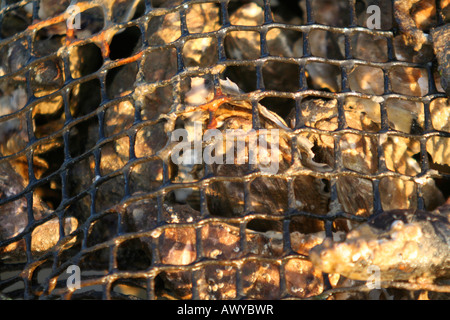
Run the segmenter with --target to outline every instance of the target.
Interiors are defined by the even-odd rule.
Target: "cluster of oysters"
[[[0,155],[9,157],[0,162],[0,199],[21,195],[30,181],[30,171],[39,180],[51,176],[65,161],[55,154],[69,153],[76,160],[66,167],[64,196],[60,179],[51,179],[36,192],[0,205],[0,259],[6,263],[27,261],[26,246],[37,261],[53,250],[63,251],[80,242],[91,246],[129,234],[138,234],[138,240],[116,257],[127,265],[139,264],[136,252],[144,252],[163,270],[156,276],[163,281],[158,294],[177,298],[230,299],[242,294],[254,299],[274,299],[286,294],[300,298],[315,297],[331,287],[335,291],[367,279],[370,264],[380,268],[382,281],[419,281],[426,284],[448,275],[450,215],[443,191],[434,178],[449,167],[450,151],[447,137],[431,136],[424,145],[417,136],[427,128],[422,97],[430,92],[429,74],[422,68],[396,67],[388,73],[395,98],[384,99],[383,69],[356,64],[348,73],[349,90],[363,94],[337,98],[332,94],[342,92],[341,73],[335,64],[312,62],[304,65],[305,87],[313,92],[289,104],[288,99],[265,99],[254,74],[261,71],[264,89],[292,93],[298,92],[301,73],[296,63],[268,59],[257,67],[253,63],[219,64],[218,41],[212,34],[221,29],[221,11],[218,3],[197,3],[182,7],[181,0],[154,1],[161,14],[150,17],[144,38],[152,50],[147,50],[138,36],[126,57],[113,45],[116,35],[133,33],[132,27],[112,31],[103,30],[93,7],[84,17],[82,30],[75,31],[75,39],[68,39],[61,25],[45,27],[36,37],[33,54],[42,57],[56,52],[55,58],[35,65],[30,79],[34,97],[48,97],[29,108],[26,76],[22,69],[27,66],[28,44],[18,39],[1,51],[0,74],[13,74],[14,81],[1,81],[0,115],[14,115],[0,123]],[[261,174],[259,157],[253,166],[249,165],[249,137],[245,134],[234,137],[245,145],[242,163],[206,164],[176,163],[174,131],[181,128],[191,133],[198,122],[204,134],[207,130],[253,132],[258,136],[264,130],[278,131],[277,174]],[[448,30],[436,30],[429,1],[401,1],[394,1],[401,14],[396,17],[403,32],[393,38],[395,60],[423,64],[432,60],[443,49],[424,40],[418,46],[410,39],[423,38],[419,31],[431,29],[448,37]],[[254,2],[242,5],[230,4],[229,21],[232,26],[248,26],[242,30],[232,29],[222,39],[228,61],[250,62],[261,57],[261,34],[253,29],[265,23],[264,6]],[[302,31],[270,27],[265,35],[267,54],[274,57],[303,58],[305,49]],[[335,60],[346,58],[344,34],[318,29],[308,33],[309,51],[313,56]],[[350,38],[354,58],[375,63],[388,62],[387,40],[360,31]],[[348,25],[344,3],[322,0],[312,2],[315,21],[340,28]],[[121,23],[139,18],[140,2],[130,0],[113,7],[114,1],[102,1],[104,20]],[[448,97],[442,96],[429,103],[432,130],[450,132]],[[69,75],[75,80],[92,74],[119,60],[114,72],[106,72],[105,89],[94,80],[81,81],[70,87],[70,95],[61,91]],[[281,1],[270,16],[275,22],[306,25],[306,16],[287,15]],[[50,0],[41,0],[40,20],[63,14],[69,2],[54,6]],[[437,92],[446,92],[445,70],[433,73]],[[184,22],[190,34],[209,34],[179,43]],[[382,108],[386,108],[388,127],[399,134],[382,134]],[[87,269],[108,256],[100,254],[82,260]],[[336,293],[334,298],[367,298],[364,292]],[[225,140],[202,142],[201,149],[226,146]],[[27,160],[30,137],[45,138],[33,145],[32,161]],[[395,22],[389,15],[382,15],[382,25],[390,29]],[[77,41],[92,37],[96,46],[76,45]],[[69,115],[78,122],[62,135]],[[326,237],[325,221],[331,221],[332,238]],[[431,168],[423,175],[424,150]],[[243,283],[240,293],[235,280],[239,272]],[[98,113],[100,103],[105,95],[110,99]],[[356,18],[364,27],[364,10]],[[383,176],[376,184],[371,178],[379,173]],[[416,97],[408,100],[400,99],[394,94]],[[197,283],[195,297],[192,282],[194,273]],[[344,125],[350,132],[335,134]],[[281,292],[280,281],[286,281],[285,292]],[[203,268],[202,257],[212,262]],[[185,10],[185,21],[180,18],[179,10]],[[62,208],[60,199],[71,200]],[[19,14],[30,17],[29,8]],[[22,237],[31,234],[29,245]],[[298,7],[306,13],[303,0]],[[409,29],[411,19],[418,27]],[[330,273],[325,280],[322,271]]]

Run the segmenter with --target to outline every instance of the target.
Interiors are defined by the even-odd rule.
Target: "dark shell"
[[[448,97],[450,97],[450,57],[448,53],[450,49],[450,26],[447,24],[443,26],[435,29],[432,33],[434,50],[439,64],[439,69],[442,76],[441,81],[442,85],[445,90]]]
[[[394,221],[399,220],[405,223],[411,223],[415,222],[423,224],[430,224],[434,228],[430,231],[435,233],[438,238],[439,238],[450,246],[450,223],[449,219],[450,215],[450,205],[446,205],[442,206],[432,212],[421,210],[394,210],[383,212],[372,217],[368,220],[368,224],[380,230],[388,231]]]

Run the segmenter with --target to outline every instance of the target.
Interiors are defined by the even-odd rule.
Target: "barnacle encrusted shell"
[[[416,210],[396,210],[384,212],[373,217],[366,223],[348,233],[344,242],[337,242],[327,239],[321,244],[313,248],[310,252],[310,258],[315,266],[327,273],[338,273],[352,279],[359,280],[367,280],[372,274],[371,270],[378,269],[381,281],[415,280],[428,281],[441,277],[448,277],[450,273],[450,219],[449,204],[431,212]]]

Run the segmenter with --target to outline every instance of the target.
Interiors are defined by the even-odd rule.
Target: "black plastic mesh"
[[[7,219],[2,218],[5,235],[0,240],[3,259],[0,263],[0,298],[158,299],[165,298],[267,298],[271,299],[325,297],[344,292],[350,295],[367,291],[360,283],[332,285],[326,276],[320,285],[314,286],[321,273],[310,269],[307,256],[291,248],[291,223],[294,217],[305,217],[307,221],[318,221],[326,236],[332,236],[339,221],[363,222],[369,216],[346,212],[339,205],[337,182],[344,177],[366,179],[373,187],[372,214],[383,210],[379,186],[389,178],[415,184],[411,208],[426,208],[421,182],[432,177],[445,197],[448,193],[449,166],[435,164],[428,154],[427,143],[436,136],[448,140],[450,133],[434,125],[433,101],[447,97],[440,91],[436,58],[400,62],[394,54],[394,41],[399,32],[393,16],[393,6],[388,5],[391,24],[379,30],[368,29],[359,19],[364,1],[339,1],[344,16],[333,26],[314,19],[318,9],[313,0],[271,5],[269,0],[259,2],[264,13],[262,25],[238,26],[230,23],[230,16],[244,4],[240,1],[185,1],[171,4],[148,1],[134,3],[137,10],[127,18],[126,10],[134,1],[123,1],[111,7],[111,16],[103,9],[114,2],[81,2],[81,30],[75,30],[72,38],[65,30],[67,16],[63,12],[68,4],[52,6],[45,2],[48,13],[44,21],[40,15],[40,3],[35,1],[2,1],[0,12],[2,73],[0,79],[4,98],[0,119],[2,151],[0,185],[0,209],[16,226],[15,232],[7,233]],[[276,215],[254,211],[248,203],[252,195],[252,183],[262,175],[251,171],[243,177],[226,178],[209,174],[185,185],[174,180],[169,165],[157,153],[167,139],[152,130],[166,121],[164,115],[178,112],[175,107],[184,103],[189,79],[198,75],[210,79],[216,85],[227,76],[249,93],[255,116],[258,101],[286,119],[290,108],[294,110],[295,128],[288,134],[291,139],[307,135],[324,135],[334,140],[334,169],[328,172],[308,170],[274,176],[288,186],[284,213]],[[207,186],[224,180],[234,182],[244,189],[243,214],[232,217],[216,216],[207,203]],[[376,142],[376,171],[358,172],[343,166],[342,139],[352,134],[366,137]],[[390,135],[416,141],[419,147],[415,160],[420,166],[420,173],[410,175],[386,166],[383,143]],[[296,208],[295,178],[309,176],[320,180],[329,188],[328,213],[320,214]],[[347,126],[345,104],[348,97],[378,101],[380,119],[378,131],[367,131]],[[334,131],[307,126],[301,104],[314,98],[336,99],[337,127]],[[281,221],[281,248],[277,254],[265,254],[261,248],[253,252],[255,242],[262,241],[246,226],[254,220]],[[230,58],[226,48],[227,36],[236,31],[256,32],[260,38],[259,57],[247,59]],[[398,130],[389,115],[388,100],[420,102],[422,117],[408,133]],[[390,77],[398,67],[423,69],[428,92],[419,96],[406,95],[396,90],[398,83]],[[382,73],[383,92],[375,95],[350,89],[351,73],[358,66],[377,68]],[[275,54],[267,38],[272,29],[295,34],[301,39],[302,55],[289,57]],[[342,55],[322,57],[311,53],[310,33],[319,31],[341,36]],[[214,3],[218,26],[205,32],[190,31],[188,14],[193,7],[205,3]],[[385,43],[385,62],[364,61],[354,46],[353,37],[362,34]],[[221,229],[226,224],[234,227],[235,251],[217,258],[206,230]],[[328,86],[314,87],[306,67],[313,62],[335,66],[338,71],[336,93]],[[185,217],[176,211],[173,192],[184,188],[199,190],[198,215]],[[212,39],[212,63],[195,62],[185,48],[189,41],[200,38]],[[194,255],[178,265],[167,263],[169,252],[181,244],[168,245],[178,234],[179,239],[195,239],[189,244]],[[153,220],[145,230],[130,228],[130,212],[135,208]],[[81,271],[81,290],[67,290],[67,268],[77,264]],[[271,81],[270,65],[288,64],[294,75],[277,74],[281,84]],[[172,14],[180,31],[164,35],[159,23]],[[312,274],[300,287],[294,287],[295,263],[302,272]],[[440,4],[436,0],[435,26],[443,24]],[[21,107],[7,111],[6,102]],[[42,238],[35,232],[40,226],[45,229]],[[258,119],[253,118],[253,127],[258,128]],[[298,24],[285,23],[287,17]],[[220,278],[209,279],[212,273]]]

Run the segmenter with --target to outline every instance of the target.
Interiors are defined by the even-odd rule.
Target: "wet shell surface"
[[[352,279],[359,280],[367,280],[373,274],[369,271],[377,267],[382,281],[397,281],[401,280],[418,281],[432,281],[437,278],[448,277],[450,273],[450,205],[446,204],[432,212],[417,210],[396,210],[384,212],[373,217],[366,223],[347,234],[345,241],[337,242],[327,239],[321,244],[313,248],[310,252],[310,258],[315,266],[327,273],[338,273]]]

